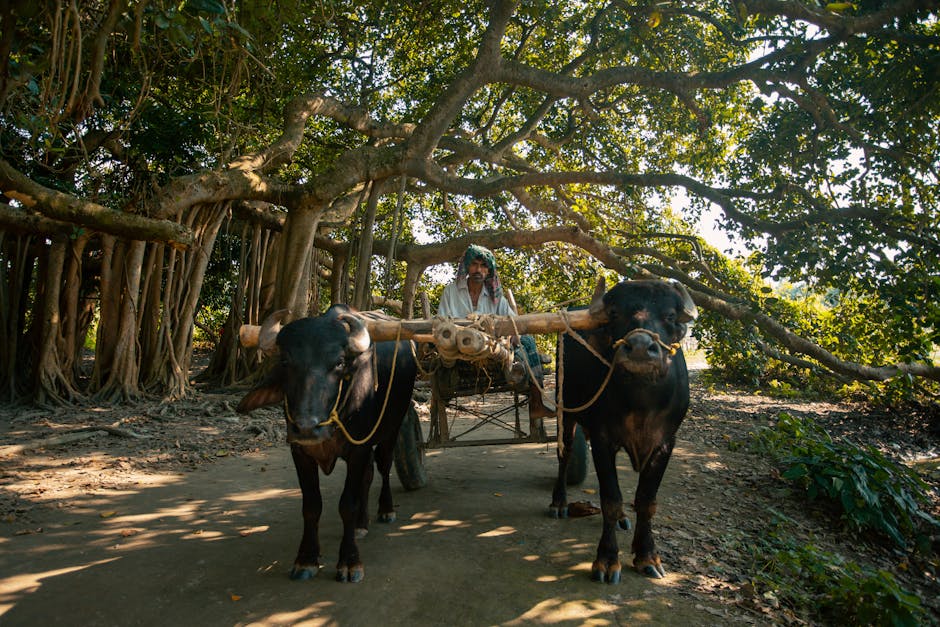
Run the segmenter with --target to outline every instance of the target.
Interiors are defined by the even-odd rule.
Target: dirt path
[[[366,568],[365,581],[355,586],[332,581],[340,534],[337,505],[344,469],[341,464],[324,482],[325,504],[321,535],[326,566],[315,581],[292,582],[286,577],[300,536],[299,491],[275,411],[240,420],[231,413],[232,397],[208,397],[171,407],[139,407],[116,422],[148,439],[126,439],[108,436],[2,459],[0,526],[0,625],[190,625],[354,625],[376,622],[413,625],[618,624],[688,624],[793,623],[801,620],[772,598],[755,593],[749,583],[749,543],[769,532],[778,511],[794,521],[794,532],[857,557],[867,549],[838,531],[823,528],[774,480],[772,470],[755,457],[727,445],[784,408],[832,417],[853,409],[831,405],[806,407],[737,393],[696,390],[698,402],[684,427],[660,494],[656,532],[668,577],[655,582],[626,570],[621,585],[592,584],[588,575],[600,529],[598,516],[556,521],[546,516],[555,464],[552,444],[473,447],[430,451],[427,458],[430,486],[408,493],[392,478],[399,520],[386,526],[375,522],[360,546]],[[60,429],[96,419],[75,413],[13,419],[2,443],[26,441],[40,432],[29,425],[43,424]],[[593,470],[584,485],[571,491],[570,500],[597,500]],[[925,599],[940,592],[932,572],[913,579]],[[635,479],[625,455],[619,458],[624,495],[632,495]],[[876,564],[892,559],[875,551],[866,557]],[[115,416],[105,413],[99,423],[115,424]],[[630,534],[624,533],[620,545],[629,547]]]

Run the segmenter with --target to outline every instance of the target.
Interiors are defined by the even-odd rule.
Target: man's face
[[[482,283],[487,277],[489,270],[485,262],[482,258],[477,258],[471,262],[468,268],[468,280],[478,283]]]

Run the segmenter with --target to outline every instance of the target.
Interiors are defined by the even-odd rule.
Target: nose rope
[[[679,343],[667,344],[663,342],[657,333],[642,328],[638,328],[629,332],[620,339],[613,343],[613,348],[615,349],[627,343],[627,342],[632,336],[640,334],[645,334],[650,336],[652,340],[668,352],[670,356],[674,356],[681,346]]]
[[[604,364],[609,368],[606,377],[592,398],[578,407],[570,408],[563,405],[560,390],[556,390],[556,410],[560,419],[564,412],[573,413],[579,413],[592,406],[599,398],[610,382],[615,368],[616,364],[605,359],[575,332],[568,323],[567,312],[563,310],[562,317],[567,329],[558,336],[558,362],[559,377],[563,380],[564,373],[563,356],[563,336],[568,335],[582,344]],[[638,328],[629,332],[612,344],[614,350],[625,344],[632,336],[639,334],[646,334],[672,356],[682,347],[680,343],[667,344],[663,342],[658,334],[646,329]],[[562,439],[562,430],[558,428],[558,439],[561,451],[565,448]]]
[[[385,415],[396,371],[397,357],[399,352],[402,327],[400,322],[398,330],[387,389],[383,402],[382,408],[373,428],[368,435],[361,439],[354,438],[340,419],[338,409],[342,395],[343,379],[340,380],[336,400],[327,421],[323,422],[320,426],[326,426],[334,423],[352,445],[362,445],[374,436],[380,426]],[[296,424],[292,418],[287,406],[287,399],[285,394],[285,411],[289,422]],[[374,351],[373,360],[377,360],[377,351]],[[347,401],[351,389],[347,394]]]
[[[342,393],[343,382],[342,378],[339,383],[336,400],[330,413],[330,418],[322,424],[324,426],[334,421],[334,417],[338,422],[338,415],[337,410]],[[284,398],[284,410],[287,421],[292,424],[297,424],[293,418],[290,411],[287,396],[285,393]]]

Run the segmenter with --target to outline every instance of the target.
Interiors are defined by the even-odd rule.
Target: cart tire
[[[426,487],[428,480],[425,465],[425,445],[422,435],[420,422],[413,403],[409,408],[404,418],[396,441],[393,456],[396,473],[400,482],[405,490],[411,491]]]
[[[573,486],[582,484],[586,478],[588,469],[588,448],[587,441],[581,426],[577,424],[572,445],[572,449],[567,470],[566,479],[567,485]]]

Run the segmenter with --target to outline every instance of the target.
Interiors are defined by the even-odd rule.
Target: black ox
[[[606,321],[601,327],[581,334],[590,349],[566,334],[563,343],[563,380],[559,390],[563,415],[563,444],[559,451],[559,470],[550,511],[557,517],[567,516],[566,477],[577,422],[581,425],[591,443],[592,456],[599,483],[603,528],[592,570],[593,580],[619,583],[621,566],[615,528],[629,529],[618,480],[615,459],[620,448],[625,449],[639,477],[633,505],[637,516],[632,546],[635,570],[654,578],[665,575],[651,532],[651,521],[656,509],[656,496],[675,443],[675,436],[689,406],[689,385],[687,368],[679,343],[698,311],[682,285],[660,281],[625,281],[605,293],[601,281],[590,309],[592,315]]]
[[[343,528],[336,577],[338,581],[360,582],[365,574],[355,537],[365,535],[368,527],[367,499],[373,475],[373,459],[382,478],[377,520],[388,523],[395,519],[389,476],[397,433],[410,404],[417,369],[410,342],[372,342],[364,323],[344,305],[334,305],[324,315],[297,320],[281,328],[270,319],[263,325],[259,343],[264,350],[278,349],[278,361],[264,381],[243,398],[236,410],[243,413],[271,404],[284,402],[288,441],[302,492],[303,535],[290,576],[294,579],[310,579],[319,572],[320,544],[318,530],[322,507],[318,468],[330,475],[339,457],[347,461],[347,473],[339,507]]]

